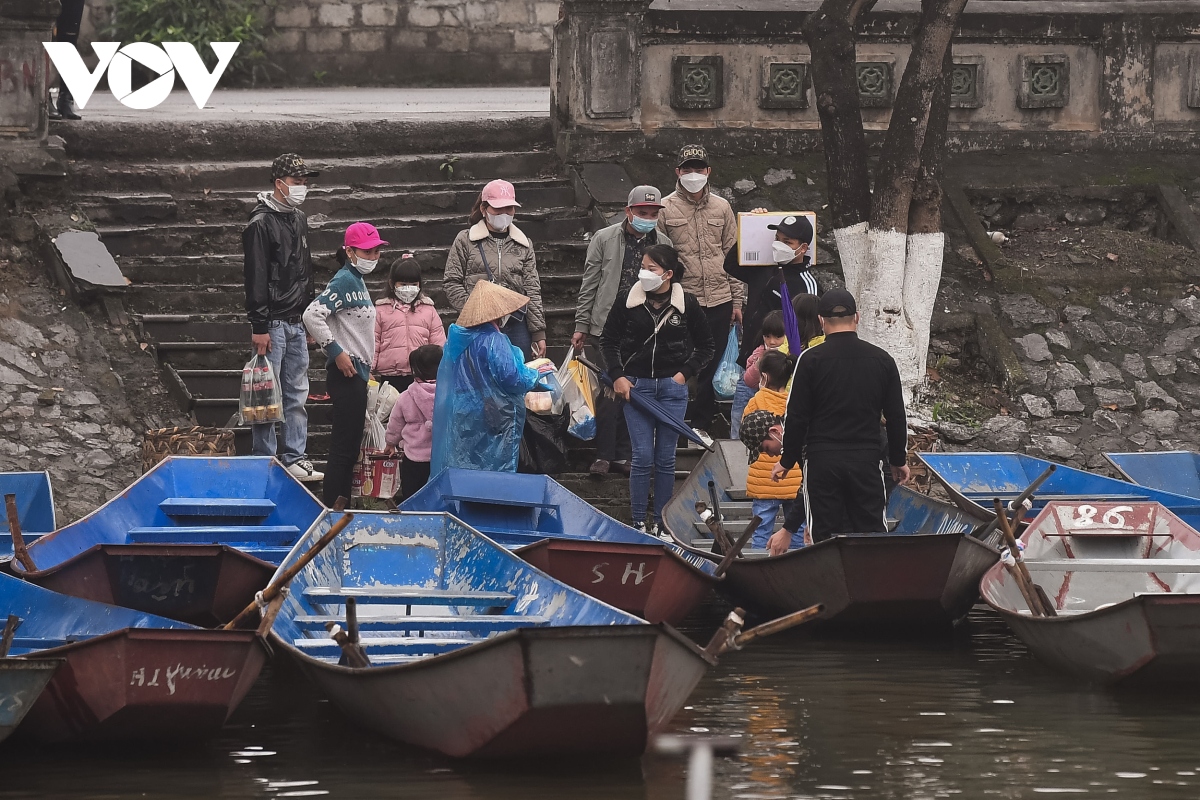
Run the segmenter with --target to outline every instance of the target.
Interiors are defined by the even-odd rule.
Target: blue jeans
[[[739,378],[732,401],[731,416],[731,439],[738,439],[743,415],[746,407],[756,391],[745,383],[744,378]]]
[[[282,425],[283,446],[277,457],[286,467],[306,457],[308,414],[305,406],[309,391],[309,354],[305,328],[300,324],[294,324],[279,320],[269,322],[271,349],[266,355],[275,372],[282,393],[283,417],[282,423],[252,424],[253,456],[277,456],[277,450],[276,424]]]
[[[767,545],[767,541],[776,529],[776,517],[781,510],[786,514],[794,501],[752,498],[752,513],[760,518],[762,522],[753,535],[750,544],[751,549],[764,549]],[[794,533],[788,549],[795,549],[803,547],[803,526],[800,531]]]
[[[623,406],[632,447],[630,486],[632,518],[634,522],[646,522],[651,469],[654,474],[655,519],[662,520],[662,510],[674,492],[676,451],[680,435],[668,425],[640,411],[630,402]],[[657,401],[677,420],[683,421],[688,401],[688,387],[675,382],[672,377],[657,378],[630,378],[634,383],[633,392]]]

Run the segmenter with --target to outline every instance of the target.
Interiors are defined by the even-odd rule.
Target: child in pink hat
[[[323,501],[331,507],[339,497],[351,498],[352,471],[358,458],[364,430],[370,369],[374,359],[375,339],[374,332],[376,311],[363,277],[373,271],[378,263],[381,249],[385,244],[374,225],[358,221],[346,229],[343,248],[336,254],[341,267],[324,290],[304,311],[303,320],[306,329],[327,356],[327,391],[333,404],[332,427],[327,467],[323,487]]]

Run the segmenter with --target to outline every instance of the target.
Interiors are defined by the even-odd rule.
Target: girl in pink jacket
[[[429,343],[440,346],[446,342],[446,334],[440,317],[431,299],[422,292],[420,267],[411,253],[405,253],[391,267],[389,278],[385,288],[385,296],[376,302],[375,337],[375,360],[372,371],[380,381],[389,383],[402,393],[414,380],[409,356],[418,348]]]
[[[391,411],[385,437],[386,453],[390,455],[400,450],[404,456],[401,465],[401,490],[397,502],[406,500],[429,481],[432,443],[432,428],[437,375],[442,356],[442,347],[435,345],[424,345],[413,351],[410,359],[414,382],[402,392]]]

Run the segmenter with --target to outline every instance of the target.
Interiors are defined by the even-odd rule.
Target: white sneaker
[[[288,473],[293,477],[302,482],[314,482],[323,480],[324,474],[315,470],[312,462],[307,459],[303,459],[294,463],[286,468]]]

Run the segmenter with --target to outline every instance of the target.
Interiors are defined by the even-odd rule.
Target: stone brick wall
[[[546,85],[549,81],[551,31],[560,11],[557,0],[279,0],[262,10],[271,32],[267,47],[275,69],[270,70],[270,80],[278,85],[374,85],[430,86],[445,85]],[[92,41],[109,16],[109,0],[89,0],[83,33],[85,41]]]

